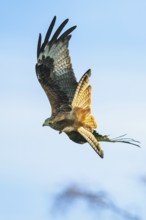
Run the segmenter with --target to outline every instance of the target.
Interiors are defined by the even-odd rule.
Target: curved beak
[[[44,122],[42,126],[48,126],[54,123],[54,122],[50,120],[49,122],[47,121]]]
[[[43,127],[47,125],[46,124],[45,121],[42,125]]]

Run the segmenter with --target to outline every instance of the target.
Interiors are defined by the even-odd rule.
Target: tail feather
[[[104,153],[100,145],[97,140],[92,133],[85,129],[86,128],[81,127],[79,129],[78,127],[78,132],[85,138],[90,145],[101,158],[102,158],[104,157]]]

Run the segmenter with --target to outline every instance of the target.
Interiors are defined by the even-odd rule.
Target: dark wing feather
[[[55,24],[56,17],[54,17],[50,25],[45,37],[43,44],[41,46],[41,33],[39,36],[37,52],[38,61],[36,65],[36,71],[38,79],[47,95],[51,105],[52,109],[52,113],[54,114],[59,111],[68,110],[73,98],[75,90],[77,86],[77,82],[73,71],[71,62],[69,54],[68,46],[71,35],[69,34],[77,27],[75,26],[71,27],[66,31],[59,37],[60,34],[64,27],[68,23],[68,18],[63,22],[56,31],[51,39],[49,39],[52,33],[53,28]]]
[[[37,59],[38,57],[40,52],[41,42],[42,37],[40,33],[39,35],[37,49]]]
[[[41,51],[43,51],[45,47],[45,46],[48,42],[49,39],[54,26],[56,21],[56,17],[55,15],[49,27],[45,37],[44,42],[41,48]]]
[[[55,40],[56,42],[57,38],[67,23],[68,23],[69,19],[66,19],[58,28],[54,34],[51,40],[50,39],[50,44],[52,44]]]
[[[58,41],[64,38],[72,32],[76,27],[77,26],[74,26],[70,28],[63,33],[58,39]]]

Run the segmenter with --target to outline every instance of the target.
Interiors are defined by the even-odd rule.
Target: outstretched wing
[[[52,114],[56,114],[57,112],[70,109],[70,105],[72,101],[77,85],[77,82],[73,70],[69,53],[68,47],[69,41],[71,37],[70,33],[77,27],[74,26],[65,31],[60,37],[61,32],[68,21],[67,19],[60,25],[54,34],[50,40],[50,38],[56,19],[56,15],[52,21],[47,32],[43,43],[41,43],[41,34],[39,35],[37,51],[37,58],[36,71],[37,77],[47,96],[50,102],[52,109]]]

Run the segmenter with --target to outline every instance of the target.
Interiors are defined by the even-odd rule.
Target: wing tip
[[[98,153],[98,154],[103,160],[104,156],[104,151],[101,149]]]
[[[87,77],[86,76],[90,77],[91,75],[91,69],[89,69],[84,73],[83,77]]]
[[[55,16],[54,14],[53,20],[56,20],[57,18],[56,14]]]
[[[37,57],[38,59],[41,48],[41,44],[42,36],[40,32],[39,34],[37,48]]]
[[[87,73],[90,78],[91,74],[91,69],[88,69],[87,72]]]
[[[68,22],[69,20],[68,18],[63,21],[56,31],[52,37],[52,39],[50,39],[50,41],[49,40],[50,36],[52,33],[52,31],[56,22],[57,16],[55,15],[52,20],[49,27],[43,42],[42,44],[42,37],[41,32],[39,35],[37,49],[37,59],[39,56],[40,52],[42,52],[49,41],[49,44],[50,42],[50,47],[55,41],[63,40],[62,39],[68,38],[69,41],[71,37],[71,35],[70,33],[77,27],[76,25],[72,27],[67,30],[60,36],[59,35],[65,26]]]

